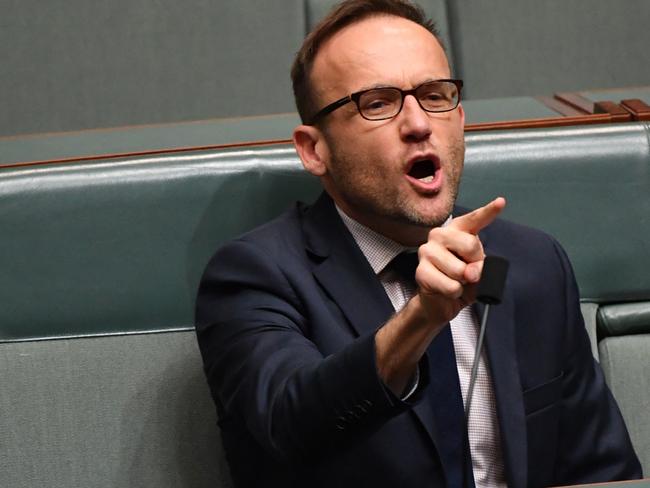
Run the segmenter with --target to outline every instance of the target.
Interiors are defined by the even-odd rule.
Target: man
[[[414,5],[398,0],[351,0],[338,7],[306,39],[291,72],[302,124],[294,130],[294,143],[306,170],[320,178],[326,193],[312,206],[302,205],[220,249],[206,269],[197,299],[197,332],[207,375],[218,410],[224,444],[236,486],[545,486],[640,477],[640,468],[619,413],[592,356],[580,314],[576,287],[566,255],[548,235],[495,219],[506,203],[501,197],[468,214],[453,208],[464,161],[463,110],[459,102],[462,82],[452,79],[446,55],[434,31]],[[506,256],[512,264],[502,305],[493,309],[487,335],[487,353],[482,356],[479,383],[466,437],[463,408],[477,327],[475,296],[486,252]],[[404,271],[403,252],[417,249],[417,270]]]

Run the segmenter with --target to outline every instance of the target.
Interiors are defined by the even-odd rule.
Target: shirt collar
[[[349,230],[358,246],[368,261],[375,274],[381,273],[388,264],[399,254],[405,251],[415,251],[416,249],[402,245],[383,235],[378,233],[358,222],[350,217],[335,204],[336,209],[340,216],[345,226]],[[452,217],[450,216],[443,224],[443,226],[447,225]]]

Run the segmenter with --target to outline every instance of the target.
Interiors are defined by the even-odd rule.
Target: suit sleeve
[[[374,334],[359,337],[334,354],[325,357],[309,339],[311,322],[304,304],[299,299],[293,284],[274,260],[255,243],[239,240],[226,245],[215,256],[206,269],[198,293],[196,311],[196,330],[206,374],[214,400],[224,413],[235,416],[262,447],[281,461],[289,462],[312,457],[364,432],[370,432],[417,401],[418,395],[409,399],[409,404],[400,401],[388,393],[379,379],[375,361]],[[419,382],[426,386],[426,378]]]
[[[599,481],[641,478],[641,468],[617,405],[605,381],[599,364],[594,360],[580,310],[577,286],[567,256],[556,242],[555,248],[565,275],[565,305],[567,321],[566,342],[560,423],[561,437],[556,467],[556,482],[563,485],[595,482]]]

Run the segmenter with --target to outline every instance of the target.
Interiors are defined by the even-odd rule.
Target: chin
[[[449,216],[449,213],[443,215],[429,216],[422,216],[418,218],[410,218],[409,221],[411,224],[416,226],[429,229],[433,228],[438,227],[445,223]]]
[[[447,198],[446,201],[439,201],[434,205],[426,205],[426,208],[419,208],[415,205],[407,205],[402,206],[402,215],[409,224],[421,227],[432,228],[441,226],[448,218],[453,208],[454,198]]]

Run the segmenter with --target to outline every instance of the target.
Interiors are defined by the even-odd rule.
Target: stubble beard
[[[444,186],[439,194],[431,197],[433,199],[445,199],[436,203],[438,210],[434,213],[425,212],[418,208],[417,202],[413,201],[410,195],[390,188],[383,189],[377,185],[378,178],[373,169],[373,161],[362,156],[345,154],[335,145],[331,154],[332,162],[329,174],[338,194],[345,200],[348,205],[364,214],[391,220],[394,222],[428,229],[441,226],[448,218],[451,213],[457,197],[463,168],[465,149],[462,137],[450,141],[447,152],[447,161],[443,161],[439,171],[444,171]],[[350,178],[351,173],[356,176]]]

